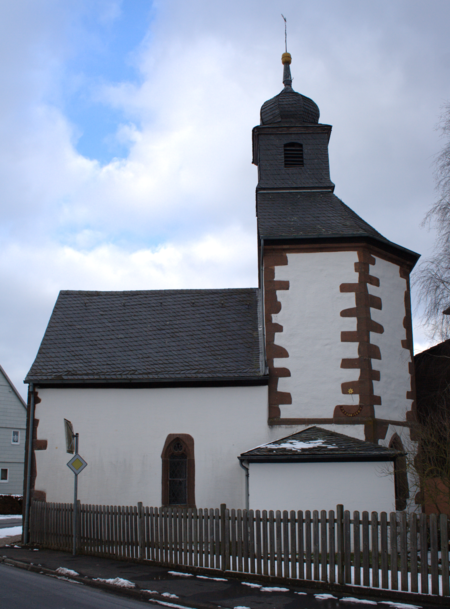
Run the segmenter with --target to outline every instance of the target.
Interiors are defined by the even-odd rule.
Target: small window
[[[13,430],[12,432],[11,443],[14,444],[20,444],[20,431],[18,430]]]
[[[169,458],[169,505],[187,505],[187,458],[186,454],[180,453],[181,454],[174,453]]]
[[[303,146],[299,143],[292,142],[284,145],[284,167],[287,168],[296,167],[300,167],[304,166]]]
[[[0,482],[8,482],[9,476],[8,477],[9,472],[8,469],[4,468],[3,467],[0,471]]]
[[[164,447],[161,455],[162,459],[162,506],[191,507],[195,507],[195,474],[194,441],[192,437],[188,434],[169,434],[166,439]]]

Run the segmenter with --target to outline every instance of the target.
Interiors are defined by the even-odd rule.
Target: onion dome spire
[[[261,125],[277,124],[283,125],[317,124],[320,116],[319,108],[313,100],[296,92],[292,88],[292,80],[290,66],[292,59],[290,53],[286,52],[282,54],[283,72],[283,79],[284,89],[275,97],[265,102],[261,108]]]

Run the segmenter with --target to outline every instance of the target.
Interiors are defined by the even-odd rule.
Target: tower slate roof
[[[36,358],[26,378],[26,382],[111,381],[134,381],[248,379],[258,380],[264,377],[264,368],[259,289],[168,290],[108,292],[86,291],[61,291],[58,298]]]
[[[257,194],[257,212],[259,236],[265,239],[289,238],[344,237],[372,237],[386,243],[391,243],[352,210],[335,195],[328,191],[307,192],[299,191],[286,193],[261,192]]]

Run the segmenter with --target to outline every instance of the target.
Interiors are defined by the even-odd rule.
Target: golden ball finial
[[[282,64],[285,65],[287,64],[290,65],[292,60],[291,55],[290,53],[286,52],[282,54]]]

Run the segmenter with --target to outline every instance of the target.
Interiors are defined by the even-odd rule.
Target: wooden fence
[[[225,505],[218,509],[145,508],[140,504],[132,507],[80,505],[77,547],[81,553],[124,558],[139,558],[171,566],[195,567],[304,580],[311,580],[449,596],[449,529],[447,516],[407,514],[403,513],[349,512],[338,506],[336,511],[275,512],[227,509]],[[30,525],[30,541],[45,547],[70,551],[73,543],[72,532],[73,504],[59,504],[33,501],[31,506]]]

